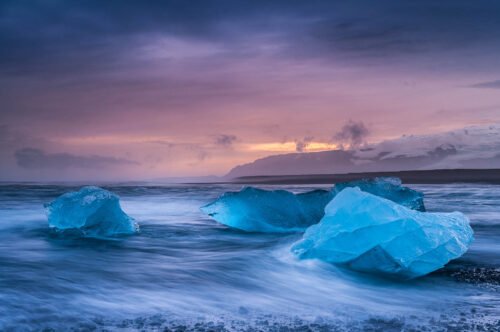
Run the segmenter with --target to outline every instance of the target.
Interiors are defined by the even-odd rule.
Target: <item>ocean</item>
[[[442,269],[422,278],[406,281],[393,280],[350,271],[314,260],[299,261],[290,252],[290,246],[301,238],[301,234],[269,234],[247,233],[228,228],[215,222],[202,213],[199,208],[227,191],[239,190],[242,185],[226,184],[179,185],[136,184],[102,185],[120,196],[123,210],[140,224],[140,232],[136,235],[105,240],[63,235],[49,229],[43,205],[65,192],[75,190],[79,186],[36,184],[0,184],[0,331],[136,331],[422,331],[500,331],[500,185],[470,184],[408,185],[425,193],[425,203],[428,210],[444,212],[461,211],[469,217],[475,233],[475,239],[468,252]],[[277,185],[258,187],[290,190],[296,192],[329,187],[321,185]]]

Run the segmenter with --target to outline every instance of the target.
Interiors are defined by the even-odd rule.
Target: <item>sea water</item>
[[[466,254],[443,269],[419,279],[408,281],[392,280],[349,271],[320,261],[299,261],[290,251],[291,245],[301,238],[301,234],[274,234],[248,233],[227,228],[210,219],[198,209],[215,199],[224,192],[240,190],[240,185],[165,185],[143,184],[100,185],[120,196],[123,210],[140,224],[140,233],[109,240],[83,238],[70,234],[60,234],[49,229],[43,205],[66,192],[79,189],[77,185],[6,184],[0,186],[0,330],[129,330],[268,331],[307,330],[318,331],[372,331],[429,330],[500,330],[500,186],[483,184],[413,185],[409,187],[425,192],[426,210],[444,212],[461,211],[469,217],[475,233],[475,240]],[[267,189],[285,189],[298,193],[329,186],[280,186],[262,186]]]

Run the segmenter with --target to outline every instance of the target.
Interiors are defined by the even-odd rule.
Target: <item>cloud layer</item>
[[[232,1],[228,0],[172,1],[93,0],[72,2],[35,0],[25,1],[5,0],[0,5],[0,180],[57,178],[59,174],[55,168],[22,168],[15,157],[26,147],[38,149],[41,153],[21,154],[23,160],[39,158],[41,165],[56,165],[49,160],[60,159],[69,164],[107,164],[106,169],[67,167],[67,178],[86,179],[119,175],[128,178],[223,174],[233,166],[278,152],[320,151],[342,144],[346,147],[387,140],[406,133],[429,134],[469,125],[500,122],[500,97],[495,89],[499,78],[491,68],[500,68],[499,3],[494,1],[378,1],[376,6],[368,0],[346,2],[321,0]]]

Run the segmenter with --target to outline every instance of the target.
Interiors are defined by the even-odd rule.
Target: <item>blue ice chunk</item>
[[[138,231],[138,227],[133,218],[130,217],[121,209],[118,196],[113,193],[98,187],[92,186],[87,186],[82,188],[78,191],[65,193],[50,203],[45,204],[46,211],[50,227],[59,231],[70,230],[77,230],[87,237],[106,237],[118,235],[132,234]]]
[[[292,247],[292,252],[302,259],[319,259],[327,262],[344,265],[354,270],[379,274],[386,274],[404,278],[415,278],[429,273],[443,267],[446,263],[463,255],[473,239],[473,233],[467,217],[460,212],[446,213],[431,213],[415,211],[386,199],[364,192],[357,188],[345,188],[325,207],[325,215],[319,223],[308,228],[302,239]]]
[[[337,194],[347,187],[358,187],[363,191],[385,198],[414,210],[425,212],[425,208],[423,199],[424,195],[420,192],[401,185],[403,184],[400,179],[395,177],[378,177],[376,178],[340,183],[336,184],[333,189],[334,193]]]
[[[309,226],[318,222],[324,216],[324,208],[333,197],[333,192],[324,190],[316,190],[304,193],[298,194],[283,190],[270,191],[251,187],[245,187],[239,192],[226,192],[215,201],[202,207],[201,210],[220,223],[231,227],[250,232],[288,232],[303,231]]]

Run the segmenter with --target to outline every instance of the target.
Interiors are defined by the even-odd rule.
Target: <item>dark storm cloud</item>
[[[28,148],[23,148],[15,152],[16,161],[18,166],[28,169],[40,169],[45,168],[54,169],[77,168],[102,168],[120,165],[138,165],[139,163],[130,160],[112,157],[100,156],[95,155],[91,156],[81,156],[65,153],[47,153],[40,149]]]
[[[369,134],[369,131],[362,121],[357,122],[353,121],[350,121],[344,125],[339,132],[334,135],[334,140],[343,143],[347,143],[351,147],[356,147],[364,143]]]
[[[220,134],[222,135],[218,135],[215,140],[215,144],[224,147],[230,147],[237,139],[238,138],[234,135]]]
[[[500,80],[494,80],[496,81],[491,81],[479,83],[470,86],[470,87],[475,88],[483,88],[496,89],[500,89]]]
[[[271,35],[284,51],[279,55],[330,58],[332,54],[347,55],[350,59],[363,58],[379,58],[383,56],[414,56],[419,53],[429,53],[457,48],[461,49],[480,44],[499,49],[500,13],[500,2],[487,0],[469,1],[378,1],[376,6],[372,1],[304,1],[232,1],[228,0],[208,1],[92,1],[12,1],[1,1],[0,8],[0,67],[4,72],[23,72],[46,71],[51,73],[81,70],[88,68],[95,70],[111,70],[122,63],[119,57],[126,56],[138,41],[149,36],[173,36],[189,40],[202,40],[221,43],[233,51],[233,56],[245,56],[242,45],[256,37]]]
[[[243,32],[227,27],[233,25],[255,23],[270,10],[274,13],[282,9],[272,4],[257,5],[250,1],[126,1],[56,1],[3,1],[0,5],[0,45],[3,51],[0,55],[1,66],[4,71],[13,72],[47,71],[51,74],[88,68],[96,70],[108,70],[120,65],[120,56],[125,55],[142,39],[153,36],[172,36],[193,40],[202,40],[226,42],[238,40]],[[256,30],[265,29],[264,26]]]
[[[365,1],[339,3],[337,12],[324,15],[310,25],[309,36],[318,48],[314,50],[326,52],[333,51],[360,58],[379,58],[385,56],[414,56],[420,53],[432,53],[467,48],[481,43],[498,48],[500,43],[498,38],[500,3],[492,1],[479,1],[475,2],[465,1],[420,1],[416,2],[406,1],[383,1],[377,2],[377,6],[371,6]]]

